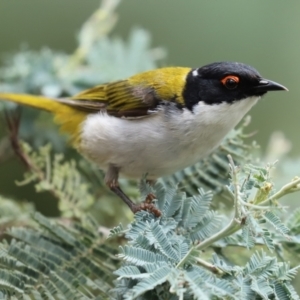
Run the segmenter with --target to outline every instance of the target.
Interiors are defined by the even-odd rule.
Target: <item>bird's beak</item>
[[[283,90],[288,91],[288,89],[284,86],[280,84],[270,80],[261,78],[263,79],[261,79],[259,80],[258,85],[253,88],[255,92],[264,93],[270,91],[276,91]]]

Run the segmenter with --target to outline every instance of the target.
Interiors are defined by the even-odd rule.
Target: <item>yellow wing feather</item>
[[[24,94],[20,94],[0,93],[0,99],[8,100],[19,104],[28,106],[54,113],[54,121],[60,125],[62,131],[71,135],[72,141],[75,145],[79,142],[80,124],[84,121],[86,117],[86,113],[73,107],[59,102],[54,99],[49,98],[41,96],[30,95]]]
[[[0,93],[0,99],[12,101],[21,104],[52,112],[55,116],[55,121],[61,125],[62,131],[71,134],[73,141],[78,142],[80,130],[80,124],[85,120],[87,113],[98,112],[104,109],[108,113],[115,116],[129,116],[138,117],[148,115],[149,111],[153,111],[161,101],[171,101],[184,106],[184,101],[182,94],[186,81],[186,77],[191,68],[169,67],[171,68],[163,68],[145,72],[133,76],[127,79],[97,86],[82,92],[68,99],[53,99],[41,96],[21,94]]]
[[[85,106],[84,101],[95,101],[104,106],[108,113],[118,116],[126,116],[129,112],[138,115],[146,114],[148,110],[154,109],[160,101],[172,101],[184,106],[184,101],[182,94],[186,81],[186,77],[191,68],[173,67],[168,68],[162,68],[141,73],[133,76],[125,80],[118,81],[98,86],[82,92],[71,99],[82,101],[82,105]]]
[[[184,87],[186,83],[186,78],[188,73],[191,69],[190,68],[176,67],[171,67],[167,68],[164,68],[153,70],[132,76],[128,80],[131,86],[139,86],[152,87],[160,98],[167,101],[176,98],[176,102],[180,104],[184,105],[184,100],[182,94]]]

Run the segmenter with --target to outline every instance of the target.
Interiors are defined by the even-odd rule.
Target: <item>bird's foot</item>
[[[150,193],[151,194],[148,194],[144,202],[143,202],[139,204],[134,204],[130,207],[133,212],[133,213],[137,213],[139,211],[143,211],[141,210],[147,211],[153,213],[156,217],[160,217],[161,215],[161,211],[152,203],[155,198],[156,200],[156,196],[154,194]]]
[[[118,185],[111,185],[113,184],[109,185],[110,189],[124,201],[134,214],[138,212],[143,210],[148,211],[152,213],[157,217],[161,217],[161,213],[159,209],[152,203],[155,198],[156,200],[156,197],[152,194],[148,194],[144,202],[137,204],[133,202],[132,201],[121,189]]]
[[[144,203],[151,204],[152,204],[154,199],[157,199],[155,195],[151,193],[149,193],[144,201]]]

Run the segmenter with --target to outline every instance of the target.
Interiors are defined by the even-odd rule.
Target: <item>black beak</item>
[[[284,86],[280,84],[270,80],[264,79],[260,79],[258,83],[258,85],[253,88],[254,91],[260,93],[265,93],[269,91],[276,91],[283,90],[288,91],[288,89]]]

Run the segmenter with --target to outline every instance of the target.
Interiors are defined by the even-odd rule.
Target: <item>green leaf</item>
[[[276,258],[274,257],[267,256],[265,252],[261,251],[262,252],[257,252],[252,255],[249,261],[246,265],[244,270],[245,274],[247,274],[251,275],[258,276],[261,278],[268,278],[276,268]]]
[[[155,253],[145,249],[141,249],[136,247],[123,246],[125,247],[120,247],[122,254],[119,254],[119,257],[122,258],[129,263],[130,263],[134,264],[138,266],[142,266],[149,263],[155,263],[161,261],[161,262],[166,261],[166,259],[163,255],[155,254]]]
[[[129,291],[124,295],[124,299],[127,300],[132,300],[142,295],[146,292],[150,290],[152,290],[159,285],[165,282],[171,272],[171,268],[165,266],[163,267],[158,269],[154,272],[147,278],[141,280]]]
[[[120,223],[119,225],[111,229],[109,234],[108,238],[113,238],[111,237],[117,236],[123,233],[124,231],[123,225]]]
[[[201,300],[209,300],[210,298],[210,291],[208,291],[205,287],[205,282],[208,277],[209,279],[209,275],[205,272],[203,270],[199,269],[196,270],[194,266],[193,268],[189,269],[185,274],[185,278],[188,284],[189,288],[189,289],[196,299]]]
[[[193,242],[198,241],[202,241],[213,234],[214,233],[220,228],[221,222],[221,217],[217,215],[214,211],[208,211],[207,213],[198,223],[191,231],[189,234],[189,236]]]
[[[236,287],[238,290],[237,294],[236,295],[237,299],[240,299],[251,300],[255,298],[255,293],[251,288],[251,279],[247,278],[245,278],[240,274],[239,274],[236,279]]]
[[[134,266],[125,266],[123,267],[122,267],[116,271],[114,273],[119,276],[118,279],[119,280],[124,278],[139,279],[151,276],[147,273],[141,273],[139,269],[140,268],[138,268]]]
[[[289,228],[288,228],[284,225],[280,219],[280,218],[270,211],[267,211],[264,215],[265,220],[275,228],[276,232],[283,235],[284,237],[289,232]]]
[[[156,249],[157,249],[164,255],[168,258],[172,260],[176,261],[179,259],[178,254],[173,248],[173,247],[169,240],[165,234],[159,222],[160,221],[152,221],[149,225],[149,231],[148,238],[151,244],[153,244]]]
[[[256,293],[262,297],[262,299],[268,300],[270,295],[272,295],[273,291],[273,290],[270,286],[267,280],[263,278],[257,278],[259,279],[253,278],[251,284],[251,289],[256,292]]]

